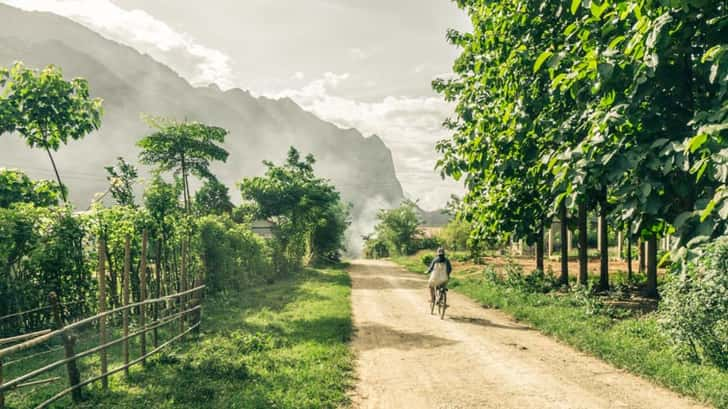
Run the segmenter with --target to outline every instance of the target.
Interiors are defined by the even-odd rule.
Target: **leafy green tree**
[[[222,183],[214,179],[207,179],[203,185],[195,194],[195,208],[198,213],[202,215],[213,214],[218,215],[225,214],[231,214],[234,208],[229,195],[229,189]]]
[[[57,205],[61,195],[60,188],[53,182],[45,180],[31,180],[24,172],[17,170],[0,168],[0,207],[6,208],[15,203],[31,203],[38,207],[47,207]]]
[[[140,159],[142,163],[156,166],[158,171],[164,172],[173,171],[174,175],[181,177],[183,198],[186,211],[190,213],[191,198],[189,186],[189,174],[207,180],[215,178],[210,170],[210,166],[213,161],[226,161],[229,153],[221,146],[228,132],[223,128],[207,125],[197,122],[182,122],[161,118],[145,117],[146,122],[155,132],[141,139],[137,145],[141,148]]]
[[[267,169],[264,176],[244,179],[239,185],[244,200],[254,203],[259,217],[274,221],[277,250],[285,259],[284,264],[276,266],[279,271],[287,271],[299,267],[304,258],[326,257],[334,248],[343,248],[343,233],[347,224],[341,206],[340,193],[326,180],[316,177],[313,167],[315,160],[313,156],[309,155],[302,159],[300,153],[291,146],[285,164],[277,165],[269,161],[263,161]]]
[[[656,296],[656,239],[673,231],[680,239],[676,245],[692,247],[726,232],[728,209],[724,195],[728,168],[726,164],[727,129],[725,112],[726,94],[725,80],[726,74],[725,42],[728,32],[723,21],[727,14],[725,2],[697,1],[647,2],[632,0],[608,1],[598,4],[574,0],[569,15],[572,21],[565,31],[568,35],[562,43],[543,52],[550,56],[561,56],[550,67],[554,88],[562,97],[577,101],[586,135],[575,149],[561,150],[560,164],[554,167],[559,180],[578,181],[579,175],[591,175],[580,180],[598,180],[604,192],[600,196],[600,205],[617,214],[621,222],[632,227],[632,233],[648,241],[648,293]]]
[[[387,243],[391,254],[411,254],[416,248],[416,238],[422,233],[421,228],[422,222],[418,217],[416,204],[409,200],[405,200],[399,207],[392,209],[381,209],[377,215],[378,224],[375,227],[376,238],[382,240]]]
[[[109,166],[105,167],[107,174],[107,180],[110,184],[109,191],[118,205],[135,207],[135,200],[133,188],[138,178],[138,172],[135,166],[125,161],[122,157],[117,157],[117,166]]]
[[[550,79],[548,75],[534,70],[534,66],[545,63],[538,51],[539,45],[559,39],[559,3],[527,1],[458,1],[459,5],[469,14],[473,25],[472,34],[450,30],[448,40],[463,50],[453,66],[454,76],[446,80],[436,80],[432,86],[447,99],[456,103],[456,115],[445,123],[453,132],[452,138],[441,141],[436,148],[443,154],[438,166],[444,174],[457,179],[464,178],[468,193],[464,196],[461,213],[472,225],[474,238],[495,244],[523,239],[537,246],[537,267],[543,269],[543,231],[552,216],[558,192],[553,191],[551,184],[553,177],[549,169],[549,153],[573,133],[560,129],[571,106],[549,95]]]
[[[90,132],[99,128],[102,114],[102,101],[98,98],[91,98],[87,81],[78,77],[69,81],[65,80],[60,69],[51,65],[40,71],[27,68],[21,63],[17,63],[9,70],[0,68],[0,133],[14,131],[20,134],[30,147],[35,147],[45,150],[50,160],[59,185],[64,202],[67,201],[66,193],[51,151],[57,151],[62,144],[67,144],[69,140],[81,139]]]
[[[342,251],[346,251],[345,244],[345,231],[351,225],[350,214],[351,205],[346,205],[340,201],[327,206],[324,210],[314,228],[312,239],[313,250],[315,255],[326,260],[335,261],[339,261]]]
[[[471,226],[469,222],[461,218],[455,218],[446,225],[443,228],[440,233],[443,243],[448,250],[459,251],[467,250],[470,236]]]

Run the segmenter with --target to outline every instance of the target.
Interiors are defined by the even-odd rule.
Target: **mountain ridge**
[[[201,121],[226,128],[230,131],[225,144],[231,155],[226,164],[215,164],[213,171],[230,187],[244,177],[264,172],[263,159],[278,161],[283,159],[289,146],[294,146],[304,153],[313,153],[317,160],[316,169],[320,175],[332,181],[342,193],[342,197],[353,204],[355,216],[369,199],[379,198],[392,207],[405,198],[402,188],[396,176],[391,152],[378,136],[366,137],[354,129],[344,129],[322,120],[299,106],[289,98],[275,99],[254,96],[248,91],[236,88],[223,91],[216,85],[195,87],[168,66],[133,48],[119,43],[67,18],[48,13],[24,11],[0,4],[0,14],[4,23],[0,27],[0,65],[10,65],[16,60],[24,61],[26,65],[39,68],[52,63],[62,68],[66,77],[80,76],[88,79],[93,95],[104,99],[105,114],[99,131],[61,148],[56,156],[61,176],[70,187],[72,200],[80,206],[87,204],[93,194],[106,189],[103,168],[120,156],[137,163],[138,150],[134,142],[151,132],[139,118],[141,113]],[[46,157],[40,152],[27,148],[18,136],[3,135],[3,148],[0,152],[0,164],[27,169],[30,175],[48,177],[41,169],[50,168]],[[240,199],[233,188],[232,199]],[[79,175],[88,176],[84,181]]]

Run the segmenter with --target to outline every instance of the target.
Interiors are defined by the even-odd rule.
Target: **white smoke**
[[[374,228],[377,223],[377,215],[380,209],[387,209],[395,207],[379,195],[367,200],[362,207],[359,215],[352,220],[351,226],[347,229],[346,233],[347,255],[354,258],[359,257],[363,254],[364,242],[363,236],[371,235],[374,231]]]

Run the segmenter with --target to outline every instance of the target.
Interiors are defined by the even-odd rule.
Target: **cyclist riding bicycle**
[[[431,303],[435,303],[435,295],[437,287],[442,287],[446,288],[449,280],[452,269],[451,263],[445,255],[445,250],[441,247],[437,249],[437,257],[434,258],[427,271],[430,276],[428,283]]]

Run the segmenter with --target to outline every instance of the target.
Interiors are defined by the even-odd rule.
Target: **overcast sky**
[[[440,125],[453,109],[431,90],[430,82],[435,77],[449,72],[458,51],[444,41],[447,28],[467,29],[467,17],[449,0],[208,0],[204,2],[185,0],[0,0],[23,9],[49,11],[72,18],[107,37],[134,47],[169,65],[195,85],[217,84],[222,88],[241,87],[259,95],[278,97],[290,96],[304,108],[343,127],[354,127],[366,134],[379,134],[393,152],[397,174],[408,196],[420,200],[423,208],[432,209],[443,206],[450,194],[462,191],[460,185],[452,181],[442,181],[433,169],[436,158],[434,143],[447,134]]]

